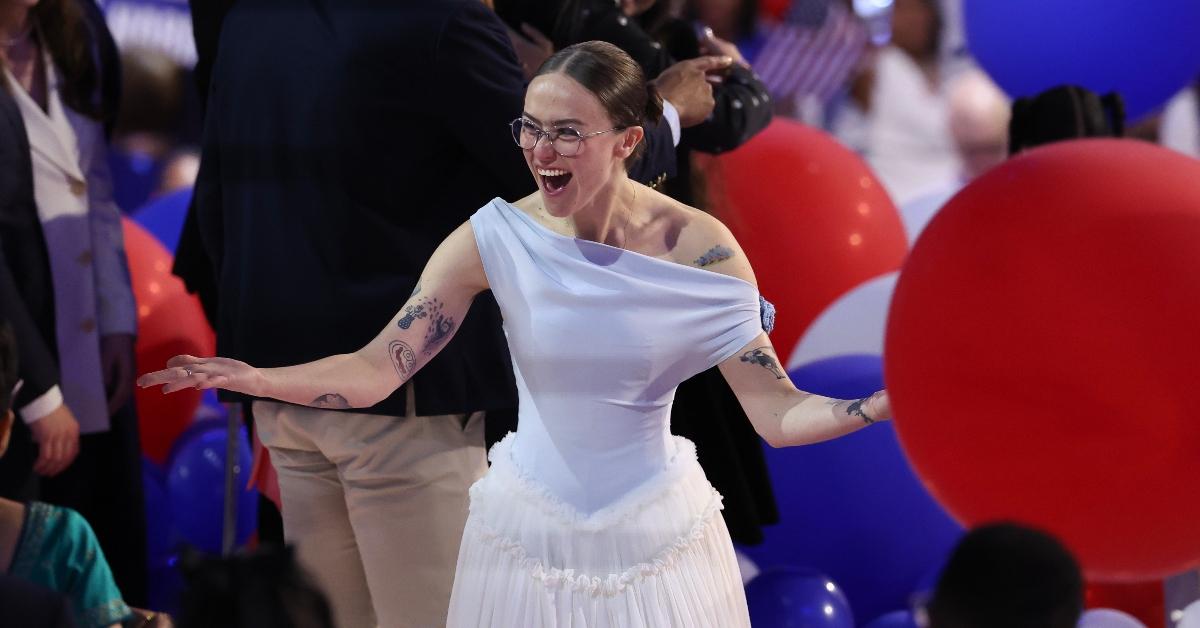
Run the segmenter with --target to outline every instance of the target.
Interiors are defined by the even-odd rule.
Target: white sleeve
[[[663,116],[670,127],[672,134],[674,146],[678,146],[681,138],[681,123],[677,109],[668,101],[664,99],[662,102],[663,106]]]
[[[45,417],[64,403],[64,400],[59,386],[55,385],[49,389],[43,394],[19,409],[19,413],[23,421],[27,424],[31,424]]]

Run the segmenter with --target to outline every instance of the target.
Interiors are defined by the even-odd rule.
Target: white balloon
[[[893,272],[863,283],[841,296],[823,311],[807,329],[791,353],[787,366],[788,370],[823,359],[836,356],[854,354],[882,355],[884,334],[889,306],[899,273]]]
[[[1200,601],[1194,601],[1182,610],[1182,614],[1177,623],[1176,628],[1200,628]]]
[[[924,229],[936,214],[961,188],[962,184],[956,181],[927,192],[908,201],[898,208],[908,239],[910,248],[915,244]]]
[[[1078,628],[1147,628],[1144,624],[1134,617],[1121,611],[1113,609],[1094,609],[1084,612],[1077,624]]]

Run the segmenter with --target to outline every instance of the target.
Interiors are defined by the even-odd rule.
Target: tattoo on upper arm
[[[734,254],[732,250],[722,245],[716,245],[710,249],[703,255],[693,262],[696,266],[703,267],[718,263],[732,258]]]
[[[409,329],[414,321],[418,319],[423,319],[427,317],[428,313],[426,309],[425,300],[414,305],[405,306],[405,314],[397,323],[401,329]]]
[[[439,299],[426,297],[414,304],[405,306],[404,314],[397,322],[398,327],[405,330],[410,329],[413,323],[419,319],[428,319],[429,323],[425,335],[422,353],[428,355],[450,338],[456,326],[454,319],[443,312],[444,305]],[[389,346],[389,350],[393,355],[393,361],[399,369],[403,361],[397,362],[394,346]],[[412,350],[408,346],[404,345],[405,349]]]
[[[430,323],[426,331],[425,342],[422,352],[426,355],[430,354],[450,338],[455,328],[455,321],[450,317],[444,315],[441,302],[432,298],[429,302],[429,313]]]
[[[389,345],[389,354],[392,362],[402,380],[406,380],[413,373],[416,361],[415,353],[409,345],[399,340],[394,340]]]
[[[740,357],[740,361],[761,366],[771,372],[778,379],[786,379],[787,375],[779,365],[774,356],[769,351],[769,347],[760,347],[747,352]]]
[[[342,395],[335,393],[327,393],[316,398],[310,405],[320,408],[343,409],[348,409],[351,407],[348,401]]]

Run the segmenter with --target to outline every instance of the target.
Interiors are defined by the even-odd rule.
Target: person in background
[[[967,533],[955,548],[940,577],[926,609],[929,628],[1075,628],[1084,607],[1082,573],[1076,560],[1060,542],[1046,533],[1014,523],[997,523],[979,527]]]
[[[86,521],[73,510],[38,502],[25,503],[0,498],[0,573],[64,594],[70,599],[75,624],[81,628],[106,628],[135,617],[117,588],[104,555]],[[18,386],[18,355],[12,325],[0,319],[0,459],[5,454],[14,420],[11,405],[13,394]],[[0,612],[0,617],[6,624],[14,618],[6,605]]]
[[[1063,85],[1045,91],[1033,97],[1017,99],[1012,106],[1012,115],[1009,127],[1009,155],[1016,155],[1025,150],[1054,142],[1087,137],[1122,137],[1125,130],[1124,103],[1118,93],[1109,93],[1101,96],[1082,87],[1071,85]]]
[[[186,102],[186,71],[164,52],[146,48],[128,48],[121,53],[122,88],[122,106],[115,124],[109,162],[114,182],[114,197],[120,207],[131,213],[139,209],[154,195],[165,170],[167,160],[180,143]]]
[[[266,544],[249,553],[219,558],[186,553],[181,561],[186,587],[181,597],[181,609],[177,624],[181,628],[332,628],[334,624],[328,603],[320,591],[296,562],[291,548]]]
[[[10,166],[0,170],[0,247],[21,298],[2,307],[26,310],[20,318],[34,321],[41,342],[28,359],[33,364],[57,364],[60,385],[33,398],[17,399],[23,421],[13,433],[11,459],[0,464],[0,495],[24,501],[34,498],[78,511],[89,522],[110,558],[114,574],[126,600],[143,605],[146,593],[146,559],[138,420],[132,403],[136,310],[125,256],[119,210],[113,199],[108,167],[106,130],[116,118],[119,84],[117,55],[101,15],[91,0],[0,0],[0,110],[7,128],[0,136],[0,152]],[[80,433],[77,458],[70,460],[75,434]],[[75,420],[60,412],[64,402]]]
[[[947,82],[940,53],[942,18],[938,0],[896,0],[892,17],[892,44],[880,50],[872,67],[863,80],[869,85],[863,105],[864,119],[862,151],[897,205],[902,205],[915,198],[947,184],[958,177],[961,166],[948,123]]]
[[[1011,116],[1011,107],[1006,96],[981,70],[971,68],[952,79],[949,88],[949,127],[962,166],[958,177],[941,186],[911,200],[900,207],[900,212],[910,243],[915,243],[919,235],[938,210],[965,185],[988,170],[1004,161],[1007,157],[1009,123]]]

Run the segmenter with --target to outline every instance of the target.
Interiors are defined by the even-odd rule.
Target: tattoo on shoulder
[[[320,408],[341,409],[348,409],[351,407],[348,401],[342,395],[335,393],[327,393],[316,398],[310,405]]]
[[[389,345],[389,354],[392,362],[402,380],[408,378],[413,373],[416,360],[414,351],[409,345],[399,340],[394,340]]]
[[[715,264],[732,258],[734,254],[732,250],[722,245],[716,245],[710,249],[703,255],[693,262],[696,266],[703,267]]]
[[[740,357],[740,361],[747,363],[758,365],[771,372],[778,379],[785,379],[787,376],[767,347],[760,347],[747,352]]]
[[[854,401],[848,406],[846,411],[849,416],[856,416],[862,419],[864,423],[869,425],[875,423],[874,419],[867,415],[865,411],[865,405],[871,397],[859,399]]]

